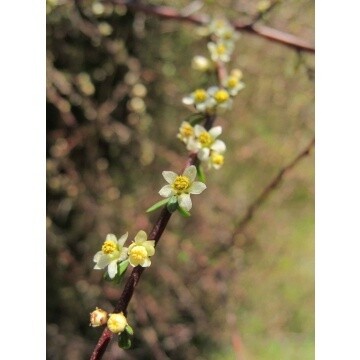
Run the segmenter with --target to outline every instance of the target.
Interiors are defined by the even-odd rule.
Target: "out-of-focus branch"
[[[257,24],[257,23],[253,21],[250,23],[233,22],[232,24],[236,30],[250,33],[292,48],[297,50],[311,53],[315,53],[315,49],[314,45],[294,35],[281,31],[272,28],[264,25]],[[133,1],[125,0],[105,0],[118,5],[126,6],[129,10],[137,12],[142,12],[150,15],[154,15],[164,19],[183,21],[199,25],[203,25],[207,24],[210,18],[206,15],[185,15],[172,7],[164,6],[157,6],[141,4]]]
[[[287,165],[281,169],[278,173],[272,180],[263,190],[253,203],[249,205],[245,214],[241,220],[236,224],[232,235],[229,242],[226,243],[226,248],[232,245],[235,241],[236,236],[241,233],[244,228],[253,217],[254,213],[267,199],[272,192],[274,190],[278,187],[285,175],[297,165],[302,159],[308,155],[315,144],[315,138],[313,138],[307,146]]]

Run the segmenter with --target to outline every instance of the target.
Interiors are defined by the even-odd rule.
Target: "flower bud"
[[[92,312],[90,314],[90,326],[95,327],[102,326],[100,325],[105,325],[108,319],[108,315],[106,311],[99,308],[97,308]]]
[[[123,314],[122,312],[120,313],[116,313],[110,314],[109,318],[107,322],[107,326],[111,332],[115,333],[116,334],[123,332],[127,324],[127,322],[126,318]]]
[[[209,60],[206,57],[202,56],[196,56],[192,59],[192,63],[191,65],[194,70],[196,70],[204,72],[209,70],[211,65]]]

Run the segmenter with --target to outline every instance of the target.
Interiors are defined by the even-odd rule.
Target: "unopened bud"
[[[195,56],[192,60],[192,67],[195,71],[196,70],[204,72],[209,70],[211,65],[209,59],[203,56]]]
[[[110,314],[109,318],[107,322],[107,325],[110,331],[117,334],[123,332],[126,326],[127,326],[127,322],[126,318],[123,314],[122,312],[120,313],[116,313]]]
[[[108,319],[108,314],[106,311],[99,308],[97,308],[92,312],[90,314],[90,326],[95,327],[102,326],[100,325],[105,325]]]

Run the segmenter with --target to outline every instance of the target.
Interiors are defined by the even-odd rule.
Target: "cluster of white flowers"
[[[181,125],[177,137],[185,144],[187,149],[193,153],[196,153],[198,158],[207,169],[213,168],[218,169],[223,165],[224,159],[224,153],[226,149],[225,143],[221,140],[217,139],[222,133],[222,126],[217,126],[212,128],[208,131],[202,126],[197,124],[193,127],[189,122],[184,121]]]
[[[96,253],[93,260],[96,264],[93,269],[103,269],[107,267],[107,272],[110,279],[114,279],[117,274],[120,274],[119,264],[127,262],[126,264],[130,263],[134,267],[139,265],[143,267],[149,267],[151,263],[150,257],[154,255],[155,251],[155,240],[147,240],[147,235],[144,230],[140,230],[135,237],[129,248],[123,246],[128,237],[128,233],[121,236],[118,240],[114,234],[108,234],[105,241],[102,246],[101,250]]]

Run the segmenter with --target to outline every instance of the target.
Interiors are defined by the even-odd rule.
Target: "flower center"
[[[117,244],[112,241],[106,240],[102,246],[102,250],[104,254],[113,254],[116,250],[117,252]]]
[[[219,103],[221,103],[225,102],[229,99],[229,95],[227,91],[223,89],[219,89],[214,95],[215,100]]]
[[[237,85],[238,81],[236,77],[233,76],[229,77],[229,78],[227,83],[229,88],[233,88]]]
[[[207,96],[207,92],[203,89],[199,89],[195,90],[194,94],[194,98],[195,102],[202,102],[206,100]]]
[[[135,261],[139,261],[143,260],[147,258],[147,252],[144,246],[142,246],[138,245],[140,246],[135,246],[131,249],[130,254],[130,255]]]
[[[213,163],[214,164],[219,165],[223,165],[224,161],[224,156],[220,154],[212,154],[211,159]]]
[[[226,49],[227,50],[225,45],[223,44],[219,44],[217,47],[217,53],[220,55],[222,55],[226,53]]]
[[[178,191],[183,191],[189,188],[190,186],[190,180],[188,177],[180,175],[181,176],[177,176],[173,184],[173,188]]]
[[[185,124],[181,129],[181,134],[185,137],[189,137],[193,135],[193,129],[191,125],[187,124]]]
[[[199,135],[198,139],[202,146],[204,147],[208,147],[213,143],[213,139],[211,135],[207,132],[203,132]]]

